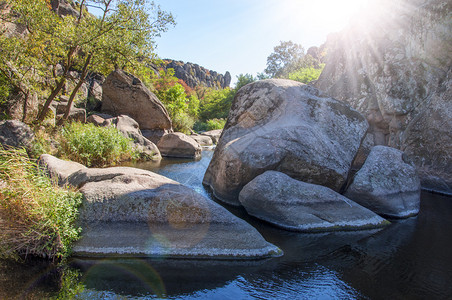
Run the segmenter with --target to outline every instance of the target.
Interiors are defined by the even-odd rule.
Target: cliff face
[[[189,87],[193,88],[197,86],[201,86],[217,88],[225,88],[230,86],[231,80],[231,76],[228,71],[223,75],[211,70],[207,70],[207,69],[196,64],[190,63],[185,63],[181,61],[169,60],[164,60],[165,65],[163,66],[167,69],[171,68],[175,70],[175,76],[178,78],[183,80]]]
[[[347,102],[366,116],[370,124],[369,137],[373,145],[388,145],[402,150],[415,161],[418,167],[424,188],[452,194],[452,105],[451,95],[452,77],[452,2],[448,0],[382,0],[372,9],[373,15],[363,16],[362,21],[357,21],[345,30],[329,38],[327,42],[328,55],[325,69],[316,83],[317,87],[332,96]]]

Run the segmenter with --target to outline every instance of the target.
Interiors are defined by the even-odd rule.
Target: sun
[[[307,18],[311,24],[317,24],[314,26],[321,26],[331,32],[335,32],[344,28],[350,21],[352,17],[359,18],[360,12],[365,10],[371,0],[293,0],[286,0],[281,3],[287,4],[286,9],[290,11],[292,15],[296,13],[301,17],[306,19]]]

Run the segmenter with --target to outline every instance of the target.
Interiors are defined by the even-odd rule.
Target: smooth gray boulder
[[[196,141],[200,146],[211,146],[213,145],[213,141],[211,137],[205,135],[193,134],[188,137],[190,137]]]
[[[151,159],[160,159],[161,155],[159,150],[157,146],[152,142],[143,136],[139,128],[139,124],[133,119],[126,115],[121,115],[113,119],[113,123],[115,126],[123,135],[132,139],[134,143],[135,148],[137,148],[142,154]],[[108,122],[109,119],[105,120]]]
[[[122,167],[101,169],[83,169],[71,175],[67,180],[74,186],[79,187],[84,197],[79,219],[83,230],[81,239],[75,244],[73,251],[76,256],[89,256],[178,257],[190,257],[222,259],[243,259],[272,257],[281,255],[281,250],[269,243],[251,226],[214,202],[205,198],[191,189],[163,176],[144,170]]]
[[[142,83],[140,79],[121,70],[117,69],[108,75],[103,85],[102,108],[102,112],[116,116],[123,114],[127,115],[137,121],[141,129],[146,130],[156,130],[167,133],[172,131],[172,123],[166,109],[159,99]]]
[[[217,198],[229,204],[240,205],[238,198],[240,190],[254,178],[268,170],[279,171],[301,181],[326,186],[336,191],[340,191],[347,179],[350,167],[368,127],[367,122],[363,116],[343,102],[323,96],[320,91],[308,85],[289,80],[272,79],[254,82],[240,89],[235,98],[225,127],[203,181],[205,185],[210,186]]]
[[[165,134],[159,141],[157,146],[160,151],[162,156],[169,157],[187,158],[191,158],[198,159],[201,155],[202,149],[200,145],[192,138],[180,132]]]
[[[35,136],[34,133],[29,126],[22,122],[17,120],[8,120],[4,121],[0,121],[0,144],[5,147],[24,148],[28,150],[31,150]]]
[[[402,218],[415,215],[419,212],[420,202],[420,181],[416,171],[416,167],[411,163],[404,160],[404,156],[402,151],[393,148],[382,146],[375,146],[372,149],[363,166],[355,175],[352,183],[346,191],[345,196],[353,200],[359,204],[381,215],[392,217]]]
[[[368,209],[367,209],[328,188],[295,180],[285,174],[274,171],[267,171],[250,181],[241,191],[239,197],[240,202],[245,208],[249,214],[283,229],[306,232],[336,230],[355,230],[381,227],[390,223]]]
[[[63,186],[67,184],[67,180],[70,175],[78,171],[86,168],[86,166],[76,162],[59,159],[51,155],[47,154],[42,154],[39,159],[38,163],[41,169],[51,178],[57,180],[58,185]]]
[[[223,130],[222,129],[218,129],[216,130],[212,130],[204,132],[201,134],[207,136],[211,138],[214,144],[217,144],[219,140]]]

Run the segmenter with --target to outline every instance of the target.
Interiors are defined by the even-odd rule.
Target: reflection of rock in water
[[[83,279],[87,289],[94,291],[109,291],[119,295],[145,295],[170,296],[191,293],[202,290],[219,288],[223,287],[242,274],[247,273],[261,274],[262,270],[274,268],[274,260],[239,261],[182,260],[177,259],[161,260],[130,259],[110,260],[77,260],[72,261],[71,265],[84,273]]]
[[[452,226],[452,202],[450,198],[424,193],[422,196],[421,209],[418,217],[396,222],[371,237],[361,240],[350,247],[345,247],[328,255],[326,264],[343,269],[343,280],[353,283],[354,288],[366,292],[366,296],[373,298],[386,298],[389,294],[393,298],[439,298],[444,299],[452,296],[452,287],[450,283],[452,276],[452,260],[450,249],[452,249],[452,236],[449,231]]]

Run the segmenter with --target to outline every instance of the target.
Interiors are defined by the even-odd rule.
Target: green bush
[[[308,83],[314,80],[318,79],[323,69],[324,65],[321,65],[321,68],[317,68],[311,67],[298,69],[298,70],[289,74],[288,77],[289,79],[307,84]]]
[[[211,120],[207,120],[207,122],[196,122],[194,126],[194,130],[198,132],[207,131],[218,129],[223,129],[225,125],[226,121],[226,119],[209,119]]]
[[[97,127],[92,124],[83,124],[76,122],[69,124],[62,128],[60,144],[60,156],[83,164],[89,167],[100,167],[114,165],[122,161],[138,158],[138,153],[134,150],[130,139],[123,136],[116,128],[108,127]]]
[[[78,214],[78,207],[81,203],[81,194],[71,190],[60,188],[39,170],[35,162],[29,159],[25,150],[10,149],[6,150],[0,147],[0,248],[0,257],[17,259],[29,255],[47,258],[55,260],[66,257],[70,252],[71,243],[78,239],[80,231],[74,224]]]

